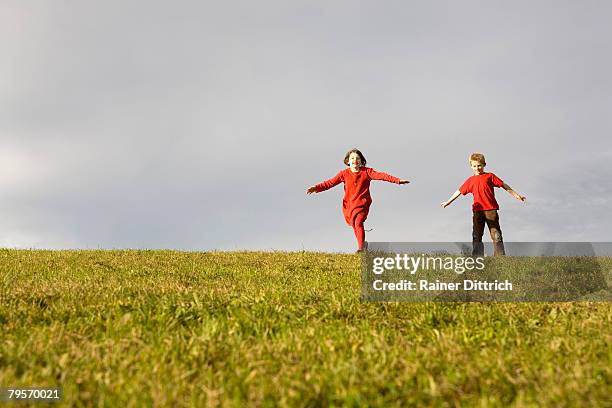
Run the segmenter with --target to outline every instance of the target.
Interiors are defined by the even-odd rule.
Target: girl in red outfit
[[[343,213],[347,224],[353,228],[358,244],[358,252],[366,248],[364,224],[367,217],[372,200],[370,194],[369,188],[371,180],[382,180],[398,184],[406,184],[410,181],[400,179],[385,173],[375,171],[374,169],[365,167],[366,160],[362,153],[357,149],[352,149],[345,155],[344,162],[349,168],[341,171],[334,177],[307,189],[307,194],[318,193],[329,189],[341,183],[344,183]]]

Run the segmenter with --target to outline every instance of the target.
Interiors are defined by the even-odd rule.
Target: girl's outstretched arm
[[[372,180],[381,180],[393,183],[400,184],[407,184],[410,182],[407,180],[403,180],[383,172],[379,172],[371,168],[367,168],[367,172],[369,176]]]
[[[318,193],[329,189],[343,182],[344,180],[343,173],[341,170],[337,175],[330,179],[316,185],[309,187],[306,192],[307,194]]]

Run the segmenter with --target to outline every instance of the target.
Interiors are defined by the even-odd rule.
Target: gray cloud
[[[0,67],[0,186],[3,198],[0,207],[0,245],[26,247],[164,247],[190,249],[289,249],[352,250],[353,238],[340,213],[341,188],[312,197],[305,197],[305,187],[336,174],[346,149],[360,146],[373,167],[414,181],[410,186],[373,185],[374,204],[369,220],[371,240],[467,240],[470,235],[470,202],[464,198],[443,211],[437,206],[470,174],[465,159],[472,150],[485,152],[490,169],[530,199],[525,207],[500,191],[502,226],[507,240],[608,240],[610,223],[604,212],[612,197],[607,185],[610,149],[611,35],[607,19],[612,7],[602,2],[460,2],[338,2],[317,4],[304,2],[182,2],[171,6],[162,2],[66,2],[60,4],[7,2],[2,5],[0,35],[4,58]],[[586,221],[576,214],[592,214]]]

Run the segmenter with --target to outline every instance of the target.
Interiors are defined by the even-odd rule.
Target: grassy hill
[[[143,406],[270,405],[295,406],[346,405],[486,405],[603,406],[609,402],[612,379],[612,308],[610,302],[540,303],[361,303],[360,260],[356,255],[305,253],[130,251],[46,251],[0,250],[0,387],[63,387],[65,405]],[[609,259],[600,260],[606,265],[612,265]]]

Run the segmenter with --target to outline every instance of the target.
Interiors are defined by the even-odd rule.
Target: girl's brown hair
[[[346,154],[344,160],[344,164],[348,166],[349,166],[349,156],[352,154],[350,153],[355,153],[359,156],[361,161],[361,165],[365,167],[366,163],[366,161],[365,156],[357,149],[356,148],[349,150]]]

